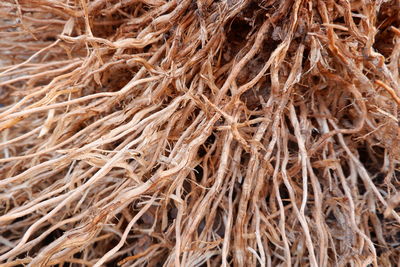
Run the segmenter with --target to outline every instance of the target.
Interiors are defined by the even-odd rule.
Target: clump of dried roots
[[[0,3],[1,22],[0,77],[0,260],[4,266],[30,265],[89,266],[301,266],[394,266],[400,263],[399,169],[400,151],[399,105],[400,9],[399,1],[303,0],[228,1],[190,0],[5,0]]]

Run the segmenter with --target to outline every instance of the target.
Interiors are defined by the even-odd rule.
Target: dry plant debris
[[[400,4],[399,0],[266,0],[262,1],[240,0],[93,0],[2,0],[0,4],[0,256],[1,266],[370,266],[400,266],[400,129],[399,124]]]

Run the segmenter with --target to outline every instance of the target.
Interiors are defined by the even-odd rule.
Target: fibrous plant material
[[[400,1],[346,0],[225,1],[196,0],[2,0],[0,6],[0,252],[2,266],[275,266],[400,266],[400,142],[399,111]]]

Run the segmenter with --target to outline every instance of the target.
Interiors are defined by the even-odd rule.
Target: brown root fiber
[[[400,14],[400,1],[357,0],[213,1],[203,0],[2,0],[0,4],[0,260],[1,266],[289,266],[400,266],[400,111]]]

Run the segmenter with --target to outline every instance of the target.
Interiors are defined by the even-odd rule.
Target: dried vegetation
[[[400,144],[399,109],[400,1],[345,0],[225,1],[197,0],[2,0],[0,4],[0,167],[0,262],[5,266],[118,266],[377,266],[400,266],[400,185],[399,176]]]

